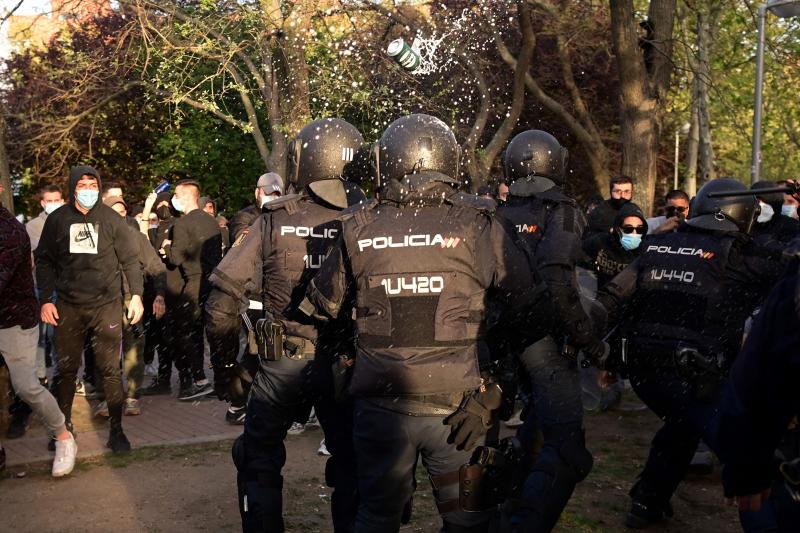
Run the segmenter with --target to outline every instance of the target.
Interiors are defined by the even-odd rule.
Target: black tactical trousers
[[[55,384],[58,403],[69,424],[71,420],[71,412],[75,389],[75,378],[81,363],[85,340],[90,342],[94,351],[97,375],[101,378],[109,411],[111,427],[120,426],[124,396],[121,381],[120,358],[123,324],[123,304],[121,299],[99,306],[93,307],[82,305],[73,306],[60,300],[57,305],[59,316],[58,325],[55,329],[55,343],[58,354],[58,371]]]
[[[169,351],[174,358],[174,362],[183,385],[191,380],[198,381],[206,378],[203,366],[204,356],[203,316],[202,309],[206,295],[201,294],[201,279],[198,275],[187,280],[180,295],[172,298],[167,302],[168,310],[167,323],[164,329],[164,340],[169,346]],[[168,364],[163,370],[165,379],[171,374],[171,369]],[[159,382],[162,375],[162,365],[159,363]]]
[[[670,368],[652,368],[644,362],[633,362],[629,366],[629,378],[636,393],[645,404],[665,421],[654,437],[646,464],[631,494],[634,499],[647,505],[662,508],[666,506],[675,490],[686,474],[699,441],[706,433],[712,423],[718,401],[714,398],[703,401],[697,399],[693,385]],[[712,435],[704,440],[714,449],[714,441]]]
[[[525,449],[531,449],[536,429],[540,430],[544,438],[542,450],[536,457],[532,468],[525,481],[518,505],[511,505],[511,522],[517,530],[528,533],[547,532],[553,528],[572,494],[576,485],[588,475],[592,465],[592,456],[586,448],[582,421],[583,413],[579,374],[575,362],[563,356],[553,338],[548,336],[526,348],[519,357],[525,378],[529,381],[532,394],[532,406],[518,435]]]
[[[446,443],[451,428],[443,424],[444,417],[430,416],[413,416],[388,410],[374,404],[368,399],[356,399],[354,415],[354,438],[356,454],[358,459],[358,486],[360,498],[356,527],[357,533],[396,533],[400,527],[402,513],[414,489],[413,483],[418,453],[431,478],[456,471],[470,460],[473,451],[458,451],[453,444]],[[487,531],[491,513],[472,513],[456,510],[442,514],[445,532],[478,532]],[[458,484],[447,484],[433,494],[438,502],[446,502],[458,498]]]
[[[233,456],[238,472],[239,505],[243,531],[275,533],[284,531],[282,512],[282,469],[286,461],[285,437],[293,422],[306,422],[312,405],[323,430],[327,448],[332,454],[326,466],[326,483],[335,488],[331,501],[334,531],[338,533],[352,532],[357,505],[355,458],[352,442],[352,405],[335,403],[332,395],[330,366],[323,360],[292,360],[285,357],[279,360],[261,363],[248,404],[243,435],[238,438],[233,447]]]

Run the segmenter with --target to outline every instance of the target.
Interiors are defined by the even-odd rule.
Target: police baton
[[[775,187],[756,189],[733,191],[723,191],[711,192],[706,195],[710,198],[727,197],[752,196],[760,196],[764,194],[777,193],[786,193],[796,195],[800,193],[800,183],[794,183],[794,184],[781,187]]]

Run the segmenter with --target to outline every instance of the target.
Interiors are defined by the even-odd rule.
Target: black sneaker
[[[668,502],[664,507],[652,505],[647,505],[640,501],[633,500],[632,505],[625,522],[626,527],[634,529],[644,529],[654,524],[662,522],[668,518],[673,516],[673,511],[671,506]]]
[[[197,383],[192,383],[187,386],[181,387],[178,397],[178,401],[189,401],[207,396],[213,393],[213,387],[209,382],[199,386]]]
[[[130,443],[121,428],[118,430],[111,430],[106,446],[106,447],[111,449],[114,454],[123,454],[131,452],[131,447]]]
[[[12,415],[9,426],[6,433],[6,438],[11,439],[16,439],[24,436],[27,430],[30,416],[30,412],[22,413],[17,412]]]
[[[237,408],[232,406],[228,408],[225,418],[227,422],[232,425],[244,425],[246,414],[246,407],[239,407]]]
[[[158,381],[154,381],[150,386],[144,388],[139,391],[142,396],[167,395],[171,395],[171,388],[168,382],[163,383]]]

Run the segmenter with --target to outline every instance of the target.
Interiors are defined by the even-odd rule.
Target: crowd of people
[[[39,415],[52,438],[54,478],[71,473],[78,449],[71,418],[73,398],[81,394],[95,401],[94,415],[109,419],[108,446],[114,454],[131,450],[122,418],[142,414],[142,395],[172,395],[173,365],[178,372],[178,402],[215,396],[229,403],[227,421],[245,426],[233,447],[243,531],[283,532],[282,497],[286,434],[299,431],[314,413],[322,426],[335,532],[392,532],[410,520],[418,459],[427,468],[445,532],[485,531],[532,532],[552,530],[576,487],[592,470],[591,444],[584,436],[581,373],[592,367],[604,392],[604,410],[618,406],[626,383],[665,422],[653,441],[647,463],[632,487],[627,526],[641,529],[672,516],[670,498],[698,454],[714,452],[725,465],[725,494],[738,497],[744,530],[791,531],[800,514],[800,483],[780,471],[800,472],[800,439],[789,423],[799,410],[785,377],[798,375],[800,288],[796,283],[800,232],[797,185],[792,181],[755,183],[750,190],[729,177],[708,181],[694,199],[681,190],[669,190],[653,218],[633,203],[635,179],[621,175],[610,180],[609,196],[583,208],[565,192],[569,153],[550,133],[524,130],[509,143],[503,158],[504,178],[471,194],[460,191],[459,148],[450,129],[434,116],[415,114],[394,121],[375,144],[367,147],[357,129],[342,119],[320,119],[303,128],[289,146],[286,180],[271,171],[256,179],[252,203],[226,219],[194,179],[161,186],[138,205],[91,166],[72,167],[65,192],[55,183],[38,193],[42,212],[24,226],[0,206],[0,350],[17,396],[6,438],[24,435],[31,412]],[[514,436],[499,438],[499,420],[519,419]],[[577,270],[591,273],[590,299],[578,284]],[[784,307],[790,316],[763,323]],[[760,368],[755,376],[739,370],[736,365]],[[767,396],[782,407],[765,412]],[[214,376],[206,375],[204,358],[210,357]],[[763,376],[785,376],[779,384]]]

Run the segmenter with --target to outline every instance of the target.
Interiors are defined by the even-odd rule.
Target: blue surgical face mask
[[[80,206],[86,209],[90,209],[94,206],[98,199],[99,195],[99,191],[95,190],[81,190],[76,192],[76,198]]]
[[[633,250],[639,247],[641,243],[642,239],[642,235],[634,233],[629,234],[621,234],[620,242],[623,248],[628,251]]]
[[[172,205],[176,211],[181,213],[184,212],[184,207],[181,201],[175,196],[173,196],[171,200]]]
[[[796,205],[788,205],[784,204],[781,209],[781,214],[798,220],[798,209]]]
[[[51,214],[53,212],[63,204],[59,203],[54,203],[50,202],[52,203],[46,203],[44,207],[44,210],[47,215]]]

